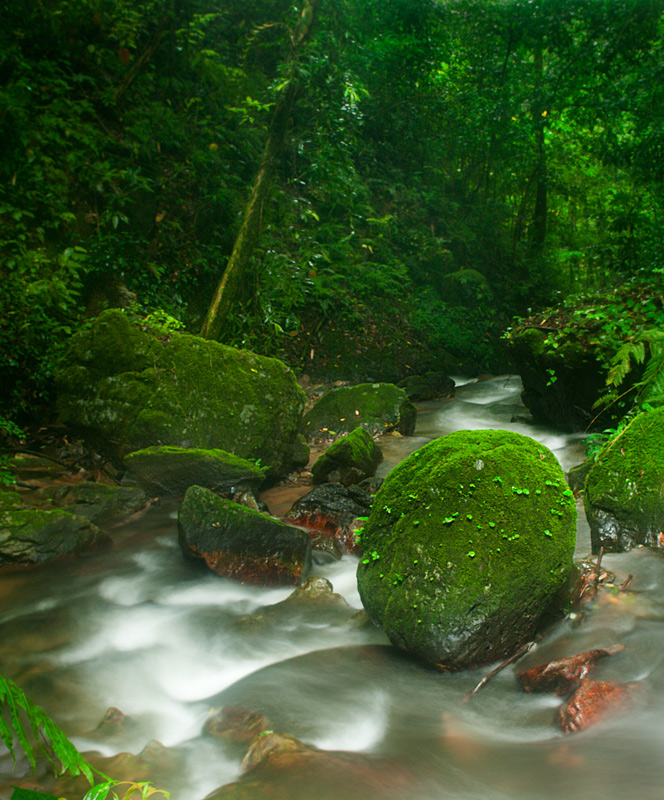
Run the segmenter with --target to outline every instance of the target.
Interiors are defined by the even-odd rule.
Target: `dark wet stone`
[[[207,720],[204,726],[204,732],[229,742],[238,743],[248,743],[256,736],[270,727],[268,719],[262,714],[240,705],[226,707],[222,709]]]
[[[410,400],[417,402],[429,400],[442,397],[454,398],[455,390],[455,383],[446,373],[436,372],[427,372],[421,375],[415,375],[407,377],[398,383],[399,388],[403,388]]]

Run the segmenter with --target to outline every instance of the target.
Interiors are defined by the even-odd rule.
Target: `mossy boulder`
[[[175,334],[165,343],[133,326],[123,311],[113,308],[99,315],[90,328],[74,336],[66,361],[67,366],[57,374],[58,408],[62,421],[102,446],[117,459],[133,451],[157,445],[222,449],[246,459],[260,459],[268,468],[268,478],[286,474],[290,467],[295,439],[304,404],[304,395],[291,372],[282,362],[185,334]]]
[[[413,453],[390,473],[376,497],[362,535],[362,554],[357,573],[359,593],[370,619],[382,626],[394,645],[427,661],[451,669],[469,667],[506,657],[531,637],[558,594],[563,591],[573,570],[576,511],[573,495],[553,454],[538,442],[514,432],[487,431],[459,431],[432,442]]]
[[[220,494],[224,494],[255,489],[263,482],[265,471],[254,463],[219,449],[184,448],[169,446],[155,446],[128,454],[124,460],[130,478],[135,479],[147,492],[157,495],[183,495],[190,486],[196,485],[208,488]]]
[[[378,466],[383,458],[381,450],[364,428],[356,428],[347,435],[336,440],[318,459],[313,466],[312,471],[314,482],[319,484],[328,480],[334,472],[338,476],[337,480],[346,485],[354,484],[374,475]]]
[[[445,397],[452,398],[455,393],[455,382],[446,373],[430,371],[420,375],[415,375],[409,376],[398,383],[399,388],[403,388],[409,398],[414,402],[425,401],[441,397]]]
[[[311,544],[309,536],[303,531],[221,497],[204,487],[192,486],[187,490],[178,515],[179,542],[184,554],[189,557],[203,560],[210,569],[218,574],[252,585],[265,586],[296,584],[307,575],[311,566]]]
[[[139,487],[123,486],[112,486],[90,481],[86,481],[75,485],[60,483],[52,484],[36,491],[38,505],[48,504],[51,508],[64,508],[71,513],[81,516],[98,525],[129,516],[145,506],[147,499],[145,492]]]
[[[626,551],[639,544],[655,547],[664,546],[664,407],[637,415],[620,434],[609,441],[600,451],[586,478],[584,499],[586,514],[590,527],[593,552],[598,552],[601,547],[610,552]]]
[[[512,332],[509,345],[510,355],[523,384],[522,400],[536,420],[547,422],[567,431],[581,431],[593,426],[607,427],[607,416],[598,419],[598,411],[593,407],[605,388],[607,369],[598,353],[578,340],[571,332],[567,338],[550,341],[549,332],[531,327]]]
[[[34,566],[68,556],[81,555],[110,543],[109,537],[87,519],[60,509],[46,511],[22,507],[17,507],[16,498],[2,493],[3,503],[0,512],[0,568],[11,567],[27,567]]]
[[[302,421],[302,432],[309,441],[321,440],[362,427],[372,436],[394,430],[409,436],[414,432],[416,417],[416,409],[403,390],[393,384],[387,383],[365,383],[354,386],[334,389],[322,397],[304,417]]]

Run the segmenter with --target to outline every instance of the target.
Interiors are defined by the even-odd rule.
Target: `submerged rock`
[[[622,552],[640,544],[653,547],[664,547],[664,504],[661,499],[664,483],[664,407],[637,415],[620,434],[608,441],[600,451],[586,479],[585,508],[590,527],[593,552],[597,553],[603,547],[606,552]]]
[[[204,726],[204,732],[228,742],[239,744],[248,744],[256,736],[269,728],[270,724],[268,719],[262,714],[252,710],[242,705],[226,706],[208,719]]]
[[[12,502],[11,493],[9,499],[3,497],[4,509],[0,511],[0,568],[34,566],[63,557],[84,554],[110,543],[110,538],[86,518],[61,509],[44,511],[30,508],[6,508]]]
[[[634,698],[639,689],[638,684],[625,684],[614,681],[602,682],[584,678],[578,688],[565,704],[561,707],[558,713],[558,722],[564,733],[572,733],[587,729],[604,718],[610,713],[615,713],[624,709]]]
[[[522,672],[517,675],[517,679],[522,688],[527,692],[552,692],[562,697],[570,694],[578,688],[582,680],[586,678],[595,667],[599,660],[624,650],[624,645],[615,645],[610,647],[592,650],[549,662]]]
[[[265,471],[254,463],[219,449],[184,448],[168,446],[146,448],[129,454],[124,459],[130,478],[134,479],[147,491],[155,495],[183,495],[190,486],[196,485],[211,489],[219,494],[230,494],[256,489],[263,482]]]
[[[372,436],[395,430],[405,435],[411,435],[414,430],[417,410],[403,390],[392,384],[386,383],[365,384],[334,389],[322,397],[304,417],[302,421],[302,432],[309,441],[321,440],[362,427]]]
[[[359,483],[363,480],[374,475],[378,466],[383,458],[381,450],[364,428],[356,428],[347,435],[336,440],[318,459],[313,466],[312,471],[314,483],[324,483],[334,473],[338,473],[340,482],[346,485]]]
[[[576,512],[573,495],[553,454],[545,446],[512,431],[459,431],[436,440],[413,453],[389,474],[376,497],[362,536],[363,556],[357,570],[359,595],[370,618],[383,627],[393,644],[433,664],[452,670],[504,658],[533,635],[548,609],[565,589],[573,569]]]
[[[413,781],[413,777],[406,768],[388,760],[361,753],[319,750],[287,734],[265,731],[254,738],[242,762],[242,769],[245,774],[240,780],[226,785],[208,795],[206,800],[289,800],[310,800],[313,793],[320,800],[337,800],[343,796],[365,797],[377,800],[384,798],[400,798]]]
[[[311,543],[308,535],[300,529],[285,524],[246,507],[217,496],[214,492],[199,486],[192,486],[187,491],[178,514],[179,541],[184,554],[189,557],[203,560],[210,569],[220,575],[258,586],[294,585],[307,575],[311,565]]]
[[[246,459],[261,459],[271,478],[286,474],[290,468],[294,443],[304,404],[304,395],[291,372],[282,362],[185,334],[174,334],[166,344],[134,327],[122,310],[113,309],[101,313],[90,328],[73,336],[65,367],[57,374],[58,408],[62,421],[103,446],[117,459],[129,452],[157,445],[222,449]]]

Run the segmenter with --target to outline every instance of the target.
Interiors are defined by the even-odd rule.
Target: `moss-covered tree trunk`
[[[259,235],[264,204],[269,192],[275,167],[282,155],[286,142],[289,122],[294,102],[300,88],[300,83],[295,68],[302,46],[310,35],[320,0],[305,0],[298,24],[292,38],[291,65],[291,76],[276,105],[260,164],[244,213],[242,222],[231,255],[208,310],[200,335],[207,339],[217,339],[232,307],[248,274],[251,256]]]

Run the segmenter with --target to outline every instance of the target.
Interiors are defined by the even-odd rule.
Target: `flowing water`
[[[96,749],[107,755],[123,751],[139,752],[152,738],[173,749],[179,759],[177,772],[156,773],[156,782],[171,790],[173,800],[197,800],[240,775],[240,755],[201,731],[209,713],[238,702],[267,715],[272,728],[324,749],[352,751],[386,758],[393,768],[382,771],[382,782],[404,781],[398,795],[406,800],[597,800],[611,797],[661,800],[664,794],[664,563],[659,553],[639,549],[627,554],[606,556],[602,564],[621,581],[632,573],[634,592],[605,596],[580,627],[561,621],[518,667],[620,642],[626,651],[599,663],[594,678],[639,682],[641,690],[634,708],[579,734],[564,737],[554,726],[555,697],[525,695],[517,687],[512,666],[501,672],[467,703],[461,701],[488,669],[440,675],[392,650],[381,631],[341,615],[265,613],[265,608],[286,598],[290,591],[250,589],[207,573],[182,557],[177,543],[176,509],[161,505],[133,524],[114,530],[115,547],[82,560],[46,566],[36,571],[0,576],[0,674],[12,678],[70,734],[80,749]],[[582,459],[579,438],[530,424],[519,400],[520,385],[514,377],[458,383],[456,399],[421,403],[414,437],[384,437],[382,474],[428,440],[462,428],[506,428],[533,436],[554,451],[565,470]],[[355,585],[356,558],[315,567],[354,608],[361,608]],[[132,721],[104,738],[94,731],[109,706],[119,707]],[[12,780],[11,761],[0,753],[0,799],[8,800]],[[337,792],[339,800],[372,800],[351,781]],[[576,555],[589,555],[589,538],[581,507]],[[321,788],[310,784],[278,797],[322,797]]]

